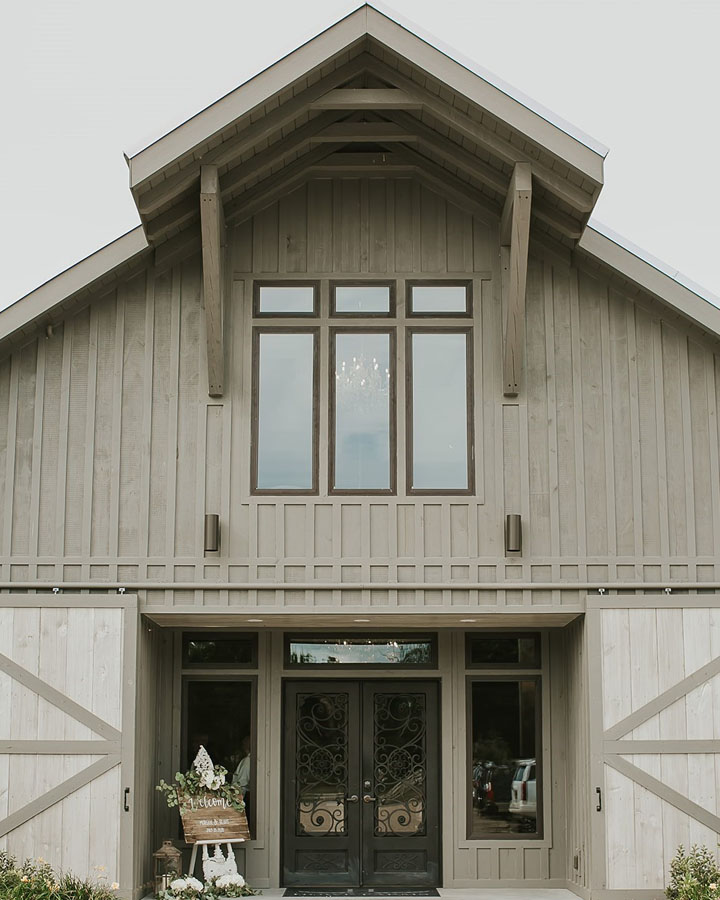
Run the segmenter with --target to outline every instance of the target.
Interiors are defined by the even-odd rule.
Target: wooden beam
[[[422,101],[403,90],[395,88],[346,88],[331,90],[310,104],[311,109],[353,110],[358,109],[422,109]]]
[[[382,122],[340,122],[330,125],[315,135],[312,139],[312,144],[326,142],[369,143],[412,142],[418,138],[413,130],[406,128],[395,122],[386,121]]]
[[[225,245],[225,224],[217,166],[201,166],[200,207],[204,300],[207,348],[208,392],[211,397],[222,396],[224,380],[224,345],[223,330],[224,310],[223,253]]]
[[[529,163],[517,163],[514,168],[509,190],[500,220],[500,248],[510,248],[502,252],[502,277],[508,285],[503,293],[506,299],[503,365],[504,391],[505,396],[516,396],[520,389],[525,337],[525,305],[532,191],[532,173]]]
[[[342,66],[322,80],[253,122],[249,122],[236,136],[229,138],[203,155],[202,164],[222,166],[240,157],[257,145],[261,145],[304,113],[312,101],[363,71],[369,59],[363,54]],[[199,170],[194,158],[178,172],[169,176],[157,186],[140,185],[133,189],[141,215],[148,215],[189,188],[199,183]]]
[[[539,162],[515,144],[501,137],[489,128],[438,97],[425,90],[411,79],[379,60],[374,60],[373,70],[376,74],[404,91],[441,122],[472,142],[480,145],[509,165],[521,162],[532,164],[533,175],[540,184],[578,210],[588,212],[592,210],[595,196],[576,186],[545,164]]]

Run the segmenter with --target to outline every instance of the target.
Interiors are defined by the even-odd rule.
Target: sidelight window
[[[482,674],[475,672],[467,677],[468,796],[468,838],[501,839],[520,834],[529,838],[542,836],[541,642],[538,632],[505,633],[488,631],[468,633],[466,639],[466,666],[469,671],[483,669]]]

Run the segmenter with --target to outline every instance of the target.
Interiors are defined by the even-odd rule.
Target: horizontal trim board
[[[620,596],[598,597],[591,595],[587,596],[587,607],[597,609],[623,609],[646,608],[668,609],[679,608],[697,608],[716,607],[720,606],[720,594],[715,596],[707,595],[664,594],[659,596]],[[713,583],[707,583],[708,589],[717,589]]]
[[[521,591],[596,591],[600,588],[614,591],[663,592],[668,583],[644,582],[528,582],[522,581],[484,582],[457,581],[429,582],[319,582],[276,582],[266,581],[238,582],[218,581],[174,582],[170,581],[156,582],[144,580],[140,581],[0,581],[0,590],[51,590],[55,588],[70,590],[117,590],[121,588],[133,591],[142,590],[333,590],[436,590]],[[680,590],[705,590],[720,591],[720,582],[682,582],[675,585]],[[619,602],[611,602],[607,608],[634,607],[633,598],[618,598]],[[664,595],[659,595],[657,604],[644,604],[672,608],[678,604],[664,601]],[[720,596],[705,602],[701,597],[698,606],[709,606],[720,605]]]
[[[12,740],[8,741],[0,741],[0,754],[27,755],[103,755],[120,753],[121,749],[121,741],[103,741],[29,740]]]
[[[664,889],[610,889],[592,890],[592,900],[656,900],[665,899],[665,894]]]
[[[31,819],[104,774],[111,769],[120,764],[121,758],[119,754],[112,754],[101,760],[97,761],[34,800],[4,819],[0,821],[0,837],[19,827]]]
[[[120,732],[86,708],[77,703],[72,699],[19,665],[5,655],[0,654],[0,669],[24,686],[96,733],[110,740],[119,741],[121,736]]]
[[[93,595],[75,595],[62,593],[54,594],[28,594],[15,595],[11,594],[0,594],[0,607],[31,608],[100,608],[105,609],[112,608],[131,609],[137,607],[138,599],[136,594],[110,595],[97,594]],[[104,588],[104,584],[95,586]]]
[[[629,740],[603,741],[603,749],[606,754],[616,754],[621,755],[655,753],[665,754],[714,753],[720,753],[720,740],[637,740],[627,739]]]

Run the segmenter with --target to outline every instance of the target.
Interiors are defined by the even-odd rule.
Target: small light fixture
[[[259,623],[263,622],[263,618],[248,618],[247,621],[249,623]]]
[[[505,533],[505,549],[506,553],[513,552],[522,552],[522,526],[520,514],[506,514]]]
[[[369,623],[371,619],[365,618],[356,618],[355,617],[354,622],[359,623]]]
[[[461,623],[475,623],[477,620],[474,618],[462,618],[464,619],[460,619]]]
[[[220,530],[219,521],[219,516],[216,514],[206,514],[204,521],[204,548],[205,552],[214,552],[219,550],[219,534]]]

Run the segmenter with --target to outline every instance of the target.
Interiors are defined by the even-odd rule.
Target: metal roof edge
[[[479,77],[511,99],[523,106],[603,158],[609,153],[609,148],[601,142],[563,118],[482,66],[474,60],[439,39],[380,0],[364,4],[380,13],[474,74]]]
[[[633,282],[645,289],[676,309],[705,329],[720,336],[720,297],[692,281],[677,270],[669,266],[596,220],[591,219],[578,242],[577,248],[605,263]]]
[[[0,311],[0,343],[15,332],[49,311],[75,293],[87,287],[106,274],[149,248],[143,227],[139,225],[71,266]]]

